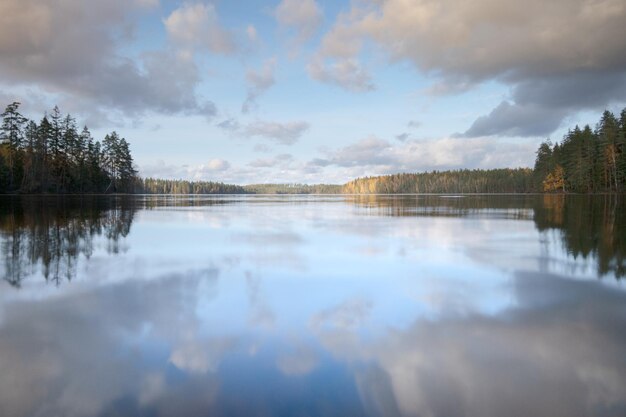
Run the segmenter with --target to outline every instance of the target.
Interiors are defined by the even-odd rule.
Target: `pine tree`
[[[18,110],[20,105],[20,102],[13,102],[7,106],[4,112],[0,115],[3,119],[2,129],[0,132],[0,138],[2,142],[3,150],[6,150],[6,159],[8,163],[9,177],[9,187],[12,191],[21,178],[21,156],[20,152],[23,144],[24,136],[24,125],[27,123],[28,119],[21,115]]]
[[[605,111],[602,116],[597,129],[601,147],[601,154],[603,169],[603,182],[607,190],[619,191],[619,180],[618,170],[619,148],[618,139],[619,125],[617,120],[611,112]]]

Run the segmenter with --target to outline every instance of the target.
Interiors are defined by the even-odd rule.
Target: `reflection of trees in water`
[[[120,252],[120,239],[129,233],[134,214],[137,209],[179,208],[262,203],[273,204],[297,204],[299,200],[284,200],[273,198],[240,199],[236,198],[200,198],[196,196],[145,196],[113,197],[109,196],[67,197],[5,197],[0,200],[0,239],[3,261],[3,278],[13,286],[19,287],[23,279],[33,274],[40,268],[45,278],[58,284],[63,279],[71,280],[76,274],[77,259],[82,255],[89,259],[94,250],[94,239],[101,236],[106,239],[106,250],[110,253]],[[345,201],[358,207],[360,214],[391,216],[478,217],[506,219],[533,219],[539,231],[558,230],[569,256],[597,259],[598,275],[614,274],[618,278],[626,276],[626,233],[625,196],[613,195],[590,196],[580,195],[480,195],[452,198],[435,195],[365,195],[343,197]],[[320,201],[338,201],[334,198],[328,200],[320,196]],[[306,198],[301,204],[311,204]]]
[[[561,233],[564,245],[570,255],[585,258],[591,256],[597,258],[598,272],[601,276],[613,273],[618,279],[626,276],[626,213],[624,205],[624,195],[603,195],[590,197],[582,195],[544,195],[535,212],[535,224],[540,231],[551,229],[558,229]]]
[[[529,219],[532,213],[533,199],[525,195],[436,195],[423,194],[419,195],[355,195],[346,197],[346,200],[363,209],[366,214],[393,216],[417,216],[450,217],[483,216],[493,218]]]
[[[128,235],[135,211],[134,199],[119,197],[115,198],[94,196],[77,198],[67,197],[16,197],[0,200],[0,233],[2,241],[1,249],[4,260],[4,279],[15,287],[19,287],[24,279],[34,273],[40,267],[45,279],[59,284],[63,279],[71,280],[76,274],[76,265],[80,254],[89,259],[94,250],[94,237],[103,236],[107,239],[107,252],[118,253],[120,249],[119,240]]]
[[[626,276],[626,218],[625,195],[579,195],[547,194],[545,195],[475,195],[453,196],[427,195],[363,195],[345,197],[353,204],[363,210],[363,214],[394,216],[474,217],[482,217],[504,219],[533,219],[539,231],[554,229],[559,231],[566,251],[573,257],[597,258],[599,276],[614,274],[618,278]]]

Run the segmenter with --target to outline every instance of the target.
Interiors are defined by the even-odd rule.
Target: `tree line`
[[[292,184],[257,184],[245,185],[244,189],[248,192],[256,194],[337,194],[341,193],[342,186],[333,184],[312,184],[314,185],[294,183]]]
[[[75,119],[69,114],[63,115],[56,106],[49,114],[45,114],[38,123],[23,116],[19,111],[20,102],[13,102],[7,106],[0,116],[3,120],[0,132],[0,192],[43,193],[85,193],[128,192],[133,191],[137,172],[133,166],[133,161],[128,142],[115,132],[106,135],[101,142],[94,139],[86,126],[79,131]]]
[[[343,186],[342,192],[346,194],[389,194],[450,193],[528,193],[533,191],[533,171],[528,168],[518,168],[516,169],[468,170],[436,171],[421,173],[407,173],[373,177],[359,178],[349,182]]]
[[[183,194],[246,194],[251,193],[242,186],[220,183],[222,182],[202,181],[170,180],[151,178],[136,181],[134,192],[144,194],[174,194],[178,195]]]
[[[621,111],[619,120],[611,111],[605,111],[594,130],[588,124],[582,128],[577,126],[566,134],[561,142],[553,144],[548,140],[542,143],[537,152],[534,170],[534,181],[536,190],[546,192],[565,192],[588,193],[613,192],[618,193],[626,191],[626,108]]]
[[[139,178],[135,169],[128,142],[115,132],[106,135],[101,142],[94,140],[86,125],[80,132],[72,115],[62,115],[57,106],[38,123],[21,115],[19,111],[20,103],[15,102],[8,105],[0,116],[3,120],[0,132],[0,192],[43,193],[105,193],[112,192],[158,194],[372,194],[421,193],[510,193],[555,192],[594,193],[626,191],[626,108],[622,110],[619,119],[611,112],[605,111],[594,129],[587,125],[569,130],[561,142],[544,141],[537,150],[534,168],[435,171],[420,173],[406,173],[355,179],[343,185],[323,184],[257,184],[242,186],[209,181],[168,180],[153,178]]]

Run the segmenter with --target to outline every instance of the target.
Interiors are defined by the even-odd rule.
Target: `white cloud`
[[[139,174],[144,177],[171,179],[204,180],[217,180],[216,176],[219,178],[231,169],[231,164],[227,160],[216,158],[210,160],[206,163],[192,166],[186,165],[181,165],[169,164],[162,160],[159,160],[155,163],[141,166],[139,170]]]
[[[257,105],[256,99],[275,84],[275,80],[274,73],[276,65],[276,58],[271,58],[264,63],[261,69],[257,71],[253,70],[249,70],[246,74],[246,79],[248,86],[248,90],[246,99],[242,106],[242,112],[246,113],[258,106]]]
[[[323,17],[323,13],[321,8],[315,0],[282,0],[273,12],[276,19],[281,26],[289,28],[296,32],[297,42],[303,42],[308,40],[314,35],[322,21]]]
[[[234,342],[229,339],[217,339],[203,341],[189,340],[182,343],[173,349],[168,360],[179,369],[185,371],[195,374],[204,374],[217,371],[222,358],[233,346]]]
[[[494,77],[523,78],[533,75],[546,75],[585,68],[622,68],[626,60],[619,52],[626,49],[626,28],[623,23],[626,12],[626,4],[620,0],[589,1],[585,0],[558,0],[550,2],[531,0],[527,2],[479,0],[470,3],[458,0],[422,0],[416,1],[394,0],[366,0],[355,3],[350,13],[344,14],[324,40],[326,54],[338,56],[353,56],[362,44],[354,41],[365,37],[376,41],[395,59],[408,59],[423,71],[439,71],[446,75],[457,76],[478,81]],[[347,51],[345,45],[351,46]]]
[[[207,163],[206,167],[208,170],[215,171],[222,171],[226,170],[230,168],[230,164],[228,161],[221,159],[212,159]]]
[[[173,11],[163,22],[166,28],[168,35],[172,41],[184,50],[190,52],[197,50],[207,50],[211,52],[225,54],[233,53],[236,49],[236,44],[231,34],[220,26],[215,8],[212,4],[206,4],[198,3],[194,4],[186,3],[179,8]]]
[[[131,42],[137,13],[149,13],[155,2],[113,0],[105,2],[93,0],[68,0],[60,2],[45,2],[33,0],[5,0],[0,3],[0,75],[3,85],[18,88],[33,88],[60,103],[71,103],[65,110],[75,111],[88,118],[97,119],[104,114],[110,119],[120,116],[134,118],[147,112],[213,115],[216,111],[213,103],[197,97],[195,89],[200,79],[195,62],[169,50],[157,50],[144,53],[135,58],[130,58],[121,52],[122,43]]]
[[[227,131],[233,137],[242,137],[247,138],[258,137],[266,139],[282,145],[294,145],[299,139],[310,127],[308,123],[303,121],[285,122],[265,121],[259,120],[243,125],[233,118],[228,118],[217,124],[218,127]],[[255,150],[261,152],[267,152],[270,148],[257,146]]]
[[[409,61],[420,71],[439,79],[426,91],[430,94],[446,94],[463,92],[482,82],[497,80],[512,87],[511,108],[507,108],[511,123],[498,130],[498,122],[487,117],[480,120],[481,129],[474,127],[466,133],[483,132],[507,135],[545,135],[557,128],[566,115],[582,110],[600,110],[612,103],[623,103],[626,92],[626,36],[626,3],[622,0],[557,0],[549,2],[534,0],[524,2],[481,0],[470,2],[459,0],[363,0],[352,3],[352,8],[339,16],[333,28],[325,35],[318,53],[324,58],[357,59],[366,45],[371,41],[386,52],[391,61]],[[548,122],[542,121],[542,112],[551,109]],[[499,114],[504,109],[502,104],[495,112]]]
[[[320,312],[312,316],[309,323],[311,327],[317,331],[323,328],[337,329],[347,331],[356,329],[367,319],[373,307],[373,303],[368,300],[356,299],[352,299],[343,302],[338,305]]]
[[[268,139],[277,143],[284,145],[291,145],[297,142],[300,137],[308,130],[310,126],[308,123],[301,121],[282,123],[277,122],[257,121],[247,125],[242,133],[248,137],[252,137],[256,136]]]
[[[318,81],[339,86],[347,90],[355,92],[362,92],[374,90],[375,87],[371,80],[371,76],[362,68],[357,60],[353,59],[341,59],[327,64],[323,58],[318,56],[313,59],[306,68],[310,77]]]
[[[308,162],[310,166],[346,168],[342,182],[363,175],[381,175],[402,172],[415,172],[469,168],[480,168],[484,169],[523,166],[533,158],[536,143],[526,141],[504,141],[491,138],[454,138],[450,137],[430,140],[409,140],[394,143],[375,137],[368,137],[350,145],[334,150],[326,150],[324,158],[315,158]]]

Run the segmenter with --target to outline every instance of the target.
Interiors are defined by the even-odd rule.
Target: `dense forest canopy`
[[[250,193],[244,187],[236,185],[225,184],[220,182],[202,181],[169,180],[150,178],[146,178],[138,181],[135,188],[135,192],[147,194],[241,194]]]
[[[612,112],[605,111],[595,129],[587,125],[582,128],[578,126],[568,132],[560,143],[552,144],[549,140],[541,144],[538,150],[534,169],[535,177],[535,187],[537,191],[552,192],[556,191],[584,193],[611,192],[626,192],[626,108],[621,111],[619,120]]]
[[[516,169],[468,170],[445,171],[439,172],[398,174],[375,177],[360,178],[343,185],[342,192],[348,194],[381,194],[410,193],[528,193],[533,191],[532,179],[534,174],[530,168],[520,168]]]
[[[3,120],[0,132],[0,192],[11,192],[36,193],[44,192],[63,193],[85,193],[128,192],[132,191],[137,171],[133,168],[133,161],[127,141],[115,132],[106,135],[101,142],[93,139],[89,129],[85,126],[79,131],[75,119],[69,115],[63,115],[56,106],[49,115],[45,114],[39,123],[28,119],[19,113],[20,103],[15,102],[8,105],[0,116]]]
[[[2,126],[0,132],[0,192],[41,193],[117,193],[177,194],[339,194],[450,193],[506,193],[561,192],[592,193],[626,191],[626,107],[618,117],[606,110],[595,128],[577,126],[568,132],[560,143],[544,142],[538,148],[534,168],[437,171],[421,173],[407,173],[355,179],[343,185],[321,184],[257,184],[242,186],[209,181],[170,180],[151,178],[142,179],[137,176],[128,142],[113,131],[101,141],[94,140],[86,126],[79,130],[73,117],[61,114],[57,106],[38,123],[23,116],[19,111],[20,103],[15,102],[8,105],[2,115]]]
[[[251,193],[258,194],[337,194],[341,193],[342,187],[341,185],[329,184],[317,184],[311,185],[294,183],[296,184],[253,184],[244,186],[245,190]]]

